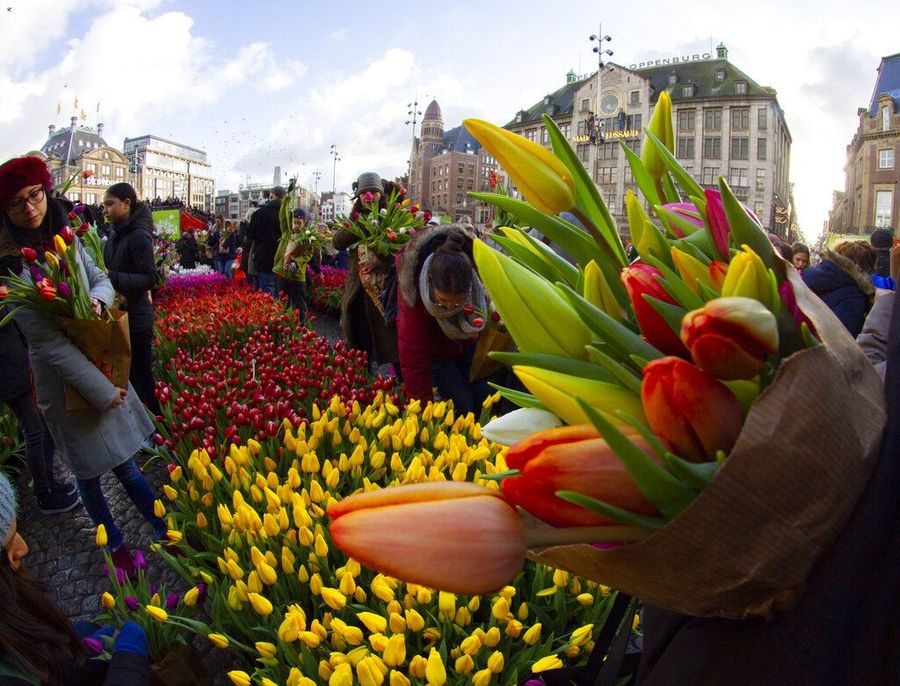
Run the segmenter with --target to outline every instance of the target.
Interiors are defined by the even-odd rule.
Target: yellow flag
[[[83,121],[85,121],[87,116],[83,109],[81,109],[80,114],[80,119]]]
[[[61,104],[62,103],[58,102],[56,112],[58,114],[60,114],[61,110]]]
[[[73,109],[78,109],[78,100],[77,96],[76,96],[73,103]]]

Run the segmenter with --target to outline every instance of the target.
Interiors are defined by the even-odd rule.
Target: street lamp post
[[[332,197],[333,219],[336,219],[336,164],[341,159],[337,150],[335,143],[331,145],[330,155],[334,158],[333,165],[333,186]]]
[[[410,118],[405,121],[406,125],[412,125],[410,156],[408,160],[408,178],[411,186],[412,184],[411,171],[411,167],[413,147],[415,146],[415,136],[417,120],[418,116],[422,115],[422,112],[418,110],[417,94],[416,94],[413,102],[408,103],[408,114]]]
[[[611,36],[602,33],[602,24],[599,24],[598,34],[590,35],[589,40],[597,43],[591,50],[598,55],[597,87],[595,111],[589,114],[588,125],[588,133],[591,144],[598,145],[604,141],[603,131],[604,125],[602,117],[604,113],[601,106],[602,74],[605,69],[612,70],[612,66],[604,63],[605,56],[610,56],[614,54],[612,50],[603,48],[603,42],[612,40]]]

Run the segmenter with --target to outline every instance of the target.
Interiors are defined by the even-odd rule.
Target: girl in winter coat
[[[88,659],[79,634],[87,635],[94,627],[82,621],[78,628],[72,626],[62,611],[47,595],[42,585],[22,565],[22,560],[29,550],[27,544],[17,530],[15,493],[6,475],[0,474],[0,532],[3,548],[0,558],[0,682],[6,686],[40,686],[46,684],[72,686],[138,686],[149,683],[148,647],[145,632],[135,622],[126,622],[115,639],[112,660],[108,663]],[[112,626],[94,634],[113,635]]]
[[[873,303],[875,290],[871,278],[874,262],[874,250],[868,243],[861,241],[843,241],[835,246],[833,251],[825,250],[820,263],[804,270],[801,277],[807,286],[823,300],[850,332],[854,338],[860,334],[867,314]]]
[[[457,413],[462,414],[478,410],[491,391],[486,381],[470,383],[469,378],[477,337],[485,325],[484,314],[487,310],[487,295],[474,269],[472,257],[472,234],[459,225],[446,225],[424,230],[415,236],[397,256],[396,260],[399,283],[398,314],[398,344],[400,360],[407,396],[424,401],[432,400],[432,385],[436,386],[442,399],[452,400]]]
[[[28,308],[21,308],[14,319],[28,342],[38,404],[59,451],[75,476],[83,504],[94,524],[105,524],[114,563],[129,574],[134,572],[133,562],[121,532],[115,525],[100,486],[100,476],[112,470],[137,508],[153,527],[157,540],[166,536],[167,522],[154,514],[154,495],[132,459],[154,428],[133,387],[118,388],[67,338],[55,317],[48,317]],[[0,209],[3,213],[0,229],[0,275],[12,272],[27,281],[32,278],[21,257],[21,248],[28,246],[42,256],[55,235],[66,226],[68,209],[64,201],[50,197],[51,176],[43,161],[33,156],[12,159],[0,167]],[[81,277],[89,286],[93,306],[98,314],[113,303],[114,291],[107,275],[94,265],[86,251],[79,248]],[[94,408],[68,414],[65,405],[65,386],[68,382]]]
[[[156,285],[158,280],[153,253],[153,220],[148,205],[138,202],[134,188],[129,183],[118,183],[108,188],[104,200],[104,212],[112,228],[104,247],[104,258],[112,285],[125,299],[132,350],[130,380],[140,399],[154,415],[160,415],[161,410],[154,391],[155,385],[152,368],[153,311],[150,292]]]

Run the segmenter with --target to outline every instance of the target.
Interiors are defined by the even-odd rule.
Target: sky
[[[574,0],[559,5],[536,0],[502,3],[467,0],[387,6],[345,1],[263,0],[254,3],[163,0],[6,0],[0,13],[0,156],[3,160],[44,144],[48,125],[67,126],[72,115],[85,111],[89,127],[102,120],[106,142],[120,148],[125,138],[153,133],[207,151],[219,189],[237,190],[240,183],[271,183],[275,164],[310,188],[346,190],[361,171],[376,170],[389,178],[405,172],[411,144],[410,103],[417,101],[420,112],[436,97],[447,129],[469,116],[502,124],[563,84],[568,70],[586,74],[597,64],[588,35],[600,30],[612,37],[613,61],[623,65],[675,55],[706,51],[723,41],[732,63],[761,85],[774,87],[793,137],[791,172],[800,227],[809,241],[818,236],[830,210],[833,190],[843,189],[846,148],[857,128],[857,107],[868,107],[880,58],[900,51],[900,6],[888,0],[859,0],[855,2],[759,0],[748,4],[717,1],[614,3]]]

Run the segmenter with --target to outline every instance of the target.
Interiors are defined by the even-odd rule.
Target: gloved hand
[[[121,628],[115,640],[113,651],[113,655],[123,652],[133,653],[144,657],[148,657],[148,645],[146,635],[143,629],[135,622],[129,619]]]
[[[296,273],[298,270],[298,266],[296,262],[291,262],[286,266],[286,271],[290,272],[291,273]]]

